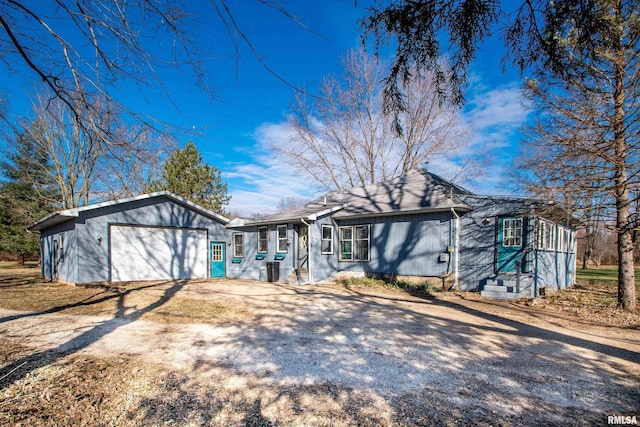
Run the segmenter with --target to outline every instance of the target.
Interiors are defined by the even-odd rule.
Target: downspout
[[[453,265],[454,273],[454,281],[453,288],[459,290],[459,264],[460,260],[459,253],[459,248],[460,238],[459,229],[460,217],[452,206],[451,211],[455,218],[455,229],[454,246],[454,250],[455,260]]]
[[[308,227],[308,231],[307,254],[308,276],[309,283],[313,283],[312,267],[311,260],[312,256],[311,255],[311,226],[304,218],[300,218],[301,222],[307,226]]]

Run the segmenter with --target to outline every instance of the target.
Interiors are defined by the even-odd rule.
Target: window
[[[352,261],[353,259],[352,253],[353,241],[353,227],[339,227],[340,245],[340,260],[345,261]]]
[[[233,256],[237,258],[241,258],[244,256],[243,243],[243,234],[241,233],[234,233],[233,236]]]
[[[59,260],[60,262],[64,262],[64,235],[65,234],[61,233],[59,235]]]
[[[545,228],[544,226],[545,222],[543,221],[538,221],[538,226],[536,230],[536,249],[542,250],[545,246]]]
[[[503,219],[503,247],[518,247],[522,245],[522,218],[515,218],[511,219]]]
[[[576,251],[577,240],[576,239],[576,232],[574,231],[570,231],[568,235],[568,249],[570,253],[575,253]]]
[[[354,255],[354,259],[357,261],[369,261],[369,225],[365,226],[358,226],[354,227],[354,231],[355,239],[354,246],[355,250]]]
[[[556,233],[556,226],[554,223],[544,220],[540,220],[536,234],[537,237],[536,242],[536,249],[545,250],[563,250],[564,246],[563,228],[559,226],[558,233]]]
[[[287,235],[287,225],[278,225],[277,228],[277,252],[280,253],[286,253],[287,251],[288,242]]]
[[[321,251],[322,254],[333,254],[333,226],[323,225],[322,228]]]
[[[268,251],[268,231],[267,227],[258,227],[258,253],[267,253]]]
[[[546,243],[545,248],[548,250],[554,250],[555,248],[555,224],[549,222],[545,222],[545,227]]]
[[[340,261],[369,261],[370,241],[370,225],[361,225],[359,226],[347,226],[339,228],[340,246]]]
[[[557,243],[556,250],[559,252],[563,252],[564,250],[565,233],[565,229],[563,227],[559,226],[558,225],[557,234],[557,240],[556,245]]]
[[[212,261],[217,262],[223,261],[223,245],[221,244],[212,244],[211,248],[212,252],[211,254],[212,260]]]

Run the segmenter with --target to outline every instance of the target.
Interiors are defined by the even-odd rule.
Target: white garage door
[[[111,226],[110,240],[111,244],[111,281],[120,281],[149,280],[196,278],[206,278],[208,270],[207,265],[207,235],[205,230],[127,226]]]

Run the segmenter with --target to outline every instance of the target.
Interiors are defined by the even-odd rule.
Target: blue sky
[[[244,46],[240,45],[241,60],[237,65],[233,46],[226,31],[215,17],[203,17],[202,21],[217,57],[208,63],[208,72],[213,76],[213,85],[218,91],[218,99],[213,102],[194,87],[192,79],[169,72],[163,74],[179,112],[165,99],[156,98],[154,93],[134,94],[126,101],[133,109],[194,130],[192,139],[208,162],[221,170],[232,197],[229,209],[244,215],[273,212],[279,200],[285,197],[308,198],[316,196],[310,183],[302,180],[268,149],[267,142],[287,135],[286,117],[293,97],[293,90],[268,72]],[[252,41],[266,64],[285,80],[312,93],[326,74],[339,73],[341,57],[349,50],[360,46],[360,31],[357,20],[366,14],[365,2],[352,0],[302,1],[282,2],[285,7],[315,33],[309,32],[291,20],[252,0],[228,1],[239,25]],[[498,60],[504,55],[499,38],[495,37],[485,45],[472,65],[470,83],[466,93],[467,102],[462,112],[465,121],[470,127],[469,144],[458,157],[467,158],[487,152],[495,158],[480,179],[458,182],[482,193],[502,193],[508,180],[504,174],[512,163],[520,138],[518,130],[526,120],[528,113],[521,98],[519,75],[510,68],[503,74]],[[28,104],[28,95],[36,83],[32,76],[7,76],[2,69],[0,91],[9,92],[13,110],[22,109]],[[458,167],[455,161],[439,161],[429,165],[430,169],[446,177],[454,176]]]

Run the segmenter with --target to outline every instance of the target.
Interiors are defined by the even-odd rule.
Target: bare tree
[[[622,308],[633,311],[636,305],[633,231],[640,225],[632,210],[637,203],[637,190],[640,185],[640,99],[638,89],[640,74],[638,58],[640,35],[638,5],[615,0],[608,0],[592,4],[592,8],[583,10],[576,6],[562,4],[558,6],[558,14],[549,25],[553,35],[549,43],[557,43],[556,68],[537,68],[535,78],[528,81],[526,91],[538,108],[538,125],[535,130],[537,137],[529,142],[537,161],[528,165],[538,170],[534,184],[539,189],[556,190],[556,198],[582,211],[589,222],[599,219],[617,235],[618,255],[618,303]],[[574,204],[579,199],[583,205]],[[576,15],[583,21],[575,21]]]
[[[136,182],[149,182],[150,176],[159,167],[162,154],[168,146],[168,142],[163,135],[155,135],[152,128],[138,129],[129,125],[120,115],[117,106],[97,102],[83,103],[73,107],[85,116],[96,115],[92,119],[96,125],[113,137],[109,142],[98,136],[91,130],[81,126],[60,99],[49,100],[41,96],[32,104],[36,118],[23,124],[23,138],[17,139],[16,146],[10,148],[17,155],[29,155],[24,150],[29,147],[18,142],[27,139],[46,155],[47,162],[37,165],[41,173],[49,175],[56,184],[59,192],[52,193],[61,199],[48,201],[63,208],[71,208],[88,204],[93,198],[105,199],[104,195],[115,194],[123,195],[122,191],[129,195],[137,193],[146,189],[140,185],[136,186]],[[43,199],[51,196],[45,193],[37,195]],[[90,105],[93,112],[82,111]]]
[[[78,127],[111,144],[119,138],[100,125],[92,108],[95,101],[119,106],[120,114],[144,125],[167,131],[168,123],[162,123],[140,112],[128,109],[118,94],[137,89],[142,93],[151,90],[164,95],[167,102],[177,108],[170,94],[170,83],[162,79],[164,69],[175,69],[192,80],[194,85],[213,100],[216,96],[215,85],[207,71],[210,62],[216,58],[211,37],[206,31],[213,25],[228,31],[231,44],[235,46],[236,61],[240,60],[241,46],[247,48],[267,70],[284,83],[288,83],[267,65],[235,18],[233,4],[227,0],[213,0],[209,2],[194,2],[182,0],[134,0],[125,2],[118,0],[33,1],[19,0],[0,0],[0,61],[10,73],[34,77],[34,85],[42,84],[35,90],[59,101],[55,109],[65,108],[69,117],[76,121]],[[306,29],[301,20],[289,12],[276,0],[254,0],[266,9],[289,19]],[[179,130],[172,127],[168,131],[175,132]]]
[[[304,198],[294,197],[287,197],[280,199],[277,205],[277,213],[289,212],[298,209],[302,207],[310,201]]]
[[[453,153],[463,145],[465,131],[456,110],[440,103],[433,76],[423,72],[407,88],[407,110],[398,116],[403,132],[395,132],[395,116],[384,113],[381,81],[388,69],[373,57],[360,50],[348,52],[343,61],[344,74],[340,77],[328,76],[322,82],[319,97],[311,100],[300,94],[296,96],[289,122],[294,134],[286,141],[272,141],[272,148],[279,154],[288,159],[293,166],[327,189],[333,189],[370,184],[396,176],[419,166],[435,156]]]

